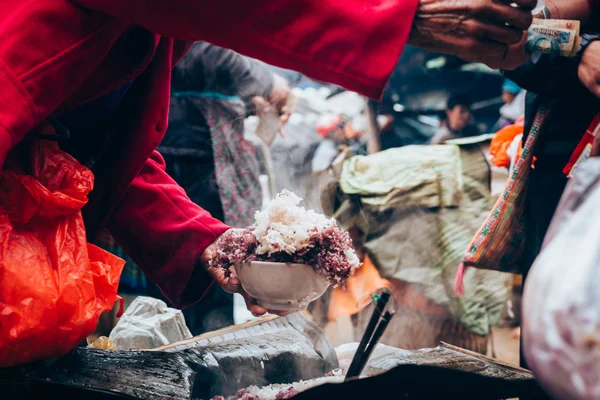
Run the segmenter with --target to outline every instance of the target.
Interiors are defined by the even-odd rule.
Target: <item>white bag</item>
[[[166,303],[158,299],[140,296],[133,301],[110,334],[110,338],[119,350],[140,349],[151,349],[191,338],[192,335],[187,326],[182,311],[167,307]]]
[[[557,398],[573,400],[580,399],[600,399],[600,159],[594,158],[584,162],[567,186],[546,236],[542,250],[535,262],[526,281],[523,299],[523,344],[527,362],[544,388]]]

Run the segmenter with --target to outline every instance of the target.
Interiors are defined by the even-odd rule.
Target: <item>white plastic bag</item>
[[[549,229],[541,252],[533,266],[525,284],[523,300],[523,339],[525,355],[529,365],[544,388],[557,398],[573,400],[580,399],[600,399],[600,159],[591,159],[583,163],[567,186]]]
[[[164,345],[188,339],[192,337],[181,311],[167,307],[166,303],[158,299],[140,296],[133,301],[110,334],[110,338],[119,350],[140,349],[152,349]]]

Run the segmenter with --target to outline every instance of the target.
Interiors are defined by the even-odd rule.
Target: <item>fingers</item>
[[[594,41],[587,47],[582,56],[578,69],[578,77],[581,83],[593,94],[598,97],[600,97],[600,42]]]
[[[451,38],[454,40],[448,40],[450,46],[456,49],[454,54],[462,58],[472,58],[481,56],[482,54],[490,56],[501,56],[507,51],[507,45],[487,40],[479,40],[469,36],[464,37]]]
[[[235,271],[232,266],[227,270],[220,268],[210,267],[206,269],[209,274],[223,290],[229,293],[236,293],[240,292],[241,288],[240,282],[236,275]]]
[[[251,312],[253,316],[258,317],[263,315],[267,313],[267,310],[259,305],[255,299],[249,295],[242,289],[238,292],[241,294],[245,301],[247,309]]]
[[[517,7],[525,9],[529,11],[533,10],[536,6],[537,4],[537,0],[495,0],[499,3],[502,3],[510,6]]]
[[[529,59],[530,55],[525,51],[524,46],[527,36],[524,32],[522,41],[517,44],[508,47],[506,52],[500,56],[489,57],[483,56],[471,61],[480,62],[485,64],[494,69],[512,70],[524,64]]]
[[[521,41],[523,35],[523,31],[511,26],[500,26],[489,24],[476,20],[471,20],[464,23],[461,29],[470,36],[488,41],[511,45],[518,43]],[[489,43],[483,43],[486,45]]]
[[[258,96],[256,96],[252,98],[252,103],[257,107],[264,107],[269,105],[268,101],[262,97]]]
[[[282,311],[272,310],[268,310],[266,311],[270,314],[273,314],[278,316],[283,317],[293,313],[294,312],[288,311]]]
[[[257,96],[252,99],[252,103],[253,103],[255,107],[255,111],[258,116],[269,113],[272,107],[270,103],[265,99]]]
[[[475,16],[486,17],[482,22],[488,21],[494,23],[499,26],[505,26],[507,24],[521,30],[527,30],[531,25],[533,18],[531,11],[535,5],[536,1],[533,1],[533,7],[529,7],[530,3],[530,0],[521,0],[525,5],[521,7],[513,7],[505,2],[496,2],[489,0],[479,0],[479,5],[475,6]],[[518,3],[515,1],[511,1],[511,3]]]
[[[581,80],[584,85],[591,93],[600,98],[600,80],[596,79],[595,78],[591,76],[586,76],[588,77],[585,77]]]
[[[242,295],[246,304],[247,309],[256,317],[262,316],[268,312],[268,310],[258,304],[256,300],[243,290],[233,268],[228,272],[222,269],[209,268],[208,271],[212,278],[228,293],[238,293]],[[282,316],[289,314],[287,312],[283,312],[271,311],[270,313]]]

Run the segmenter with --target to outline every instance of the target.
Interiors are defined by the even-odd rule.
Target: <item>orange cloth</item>
[[[518,124],[512,124],[498,131],[490,143],[489,152],[492,157],[492,162],[499,167],[510,167],[510,158],[507,152],[515,137],[523,133],[524,129],[522,125]],[[522,147],[519,148],[518,156],[522,152]]]
[[[331,296],[328,312],[328,317],[330,321],[334,321],[341,316],[357,314],[361,309],[361,303],[369,302],[368,296],[374,293],[378,290],[384,287],[391,288],[390,282],[382,278],[374,265],[367,255],[362,266],[356,273],[349,278],[346,286],[346,290],[334,289]]]

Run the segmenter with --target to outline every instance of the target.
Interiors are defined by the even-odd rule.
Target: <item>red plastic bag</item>
[[[30,175],[23,173],[18,163],[8,161],[0,175],[0,367],[19,365],[40,359],[63,355],[79,344],[95,330],[99,315],[104,311],[112,309],[117,299],[118,284],[124,261],[88,243],[81,212],[93,187],[93,173],[60,149],[55,142],[40,140],[32,144]]]

